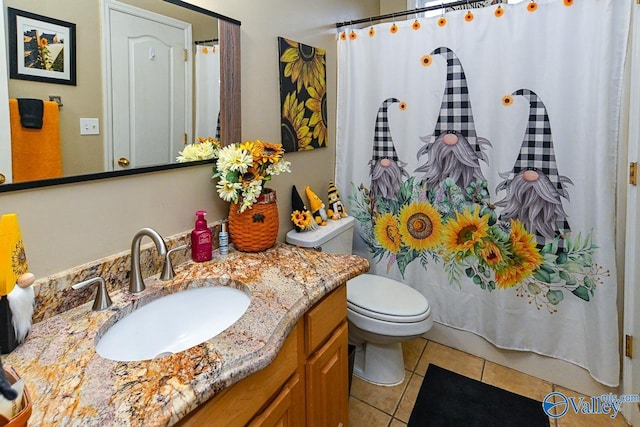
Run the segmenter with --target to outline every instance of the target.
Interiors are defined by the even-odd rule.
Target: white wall
[[[193,227],[194,212],[199,209],[207,209],[209,221],[227,217],[227,205],[217,198],[214,185],[210,180],[211,169],[209,165],[98,181],[0,194],[0,214],[14,212],[18,214],[31,271],[40,278],[114,253],[129,250],[132,235],[140,228],[149,226],[166,236],[188,230]],[[335,22],[375,15],[379,12],[378,0],[330,0],[319,2],[292,0],[274,0],[266,2],[255,2],[232,0],[192,0],[195,4],[241,21],[242,73],[242,114],[244,139],[261,139],[276,142],[280,140],[280,119],[277,36],[282,36],[327,50],[327,82],[329,113],[329,147],[308,152],[287,154],[286,158],[292,162],[293,173],[276,177],[270,186],[278,191],[280,218],[280,241],[291,227],[289,218],[291,184],[302,187],[308,184],[319,194],[326,194],[329,179],[333,179],[335,163],[336,49]],[[6,73],[5,64],[0,64],[0,78]],[[0,45],[5,46],[4,31],[0,36]],[[7,114],[2,107],[0,111],[0,121]],[[4,128],[0,123],[0,139]]]

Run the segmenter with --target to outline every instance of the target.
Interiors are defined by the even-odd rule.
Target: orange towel
[[[18,107],[17,99],[9,99],[10,114],[13,182],[20,182],[62,177],[62,160],[60,138],[58,104],[52,101],[44,101],[43,125],[41,129],[31,129],[22,127]]]

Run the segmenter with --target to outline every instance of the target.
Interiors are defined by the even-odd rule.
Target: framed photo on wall
[[[8,8],[10,78],[70,85],[76,85],[76,24],[12,8]]]

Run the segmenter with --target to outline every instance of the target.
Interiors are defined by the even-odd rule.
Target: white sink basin
[[[250,304],[250,296],[242,290],[224,286],[214,286],[189,289],[159,298],[133,311],[110,327],[96,345],[97,353],[107,359],[118,361],[137,361],[146,360],[179,352],[190,348],[216,336],[233,324],[244,314]]]

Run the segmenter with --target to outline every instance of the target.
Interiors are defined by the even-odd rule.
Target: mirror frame
[[[220,117],[221,139],[225,143],[241,141],[241,94],[240,85],[241,79],[240,56],[240,21],[180,0],[161,0],[166,2],[217,18],[219,22],[219,32],[221,63],[221,97],[220,101],[221,109]],[[213,163],[213,160],[205,160],[185,163],[173,163],[162,165],[135,168],[130,170],[110,171],[70,176],[51,179],[0,184],[0,193],[90,181],[175,169]]]

